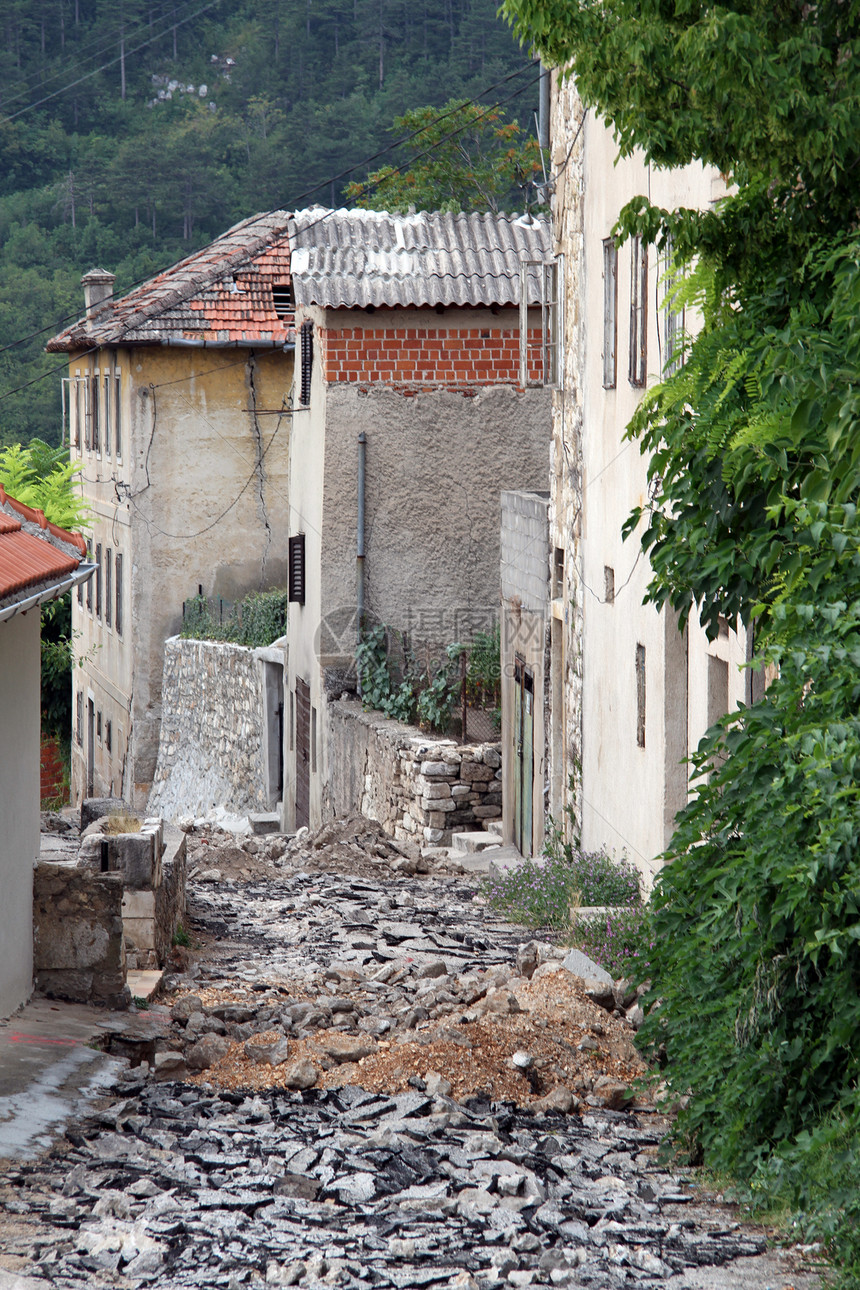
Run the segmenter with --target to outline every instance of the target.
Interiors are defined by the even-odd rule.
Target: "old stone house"
[[[6,1017],[30,997],[33,975],[33,865],[39,854],[39,760],[41,707],[40,606],[87,582],[95,570],[87,561],[85,539],[47,522],[43,513],[14,501],[0,485],[0,704],[7,736],[0,747],[0,949],[0,1017]]]
[[[47,350],[69,354],[66,402],[72,459],[82,462],[82,492],[93,513],[90,557],[97,568],[91,584],[79,589],[73,608],[73,626],[84,665],[75,671],[72,796],[119,794],[139,807],[145,804],[155,769],[159,738],[164,640],[182,627],[183,603],[200,592],[216,601],[232,602],[251,590],[284,584],[286,576],[289,409],[294,343],[286,212],[275,212],[245,220],[207,246],[118,299],[112,298],[113,276],[98,269],[84,276],[86,315],[51,341]]]
[[[682,635],[672,612],[642,604],[650,572],[635,535],[622,542],[621,527],[633,507],[648,501],[647,462],[624,431],[645,389],[681,357],[679,342],[683,329],[695,331],[697,318],[677,314],[670,306],[668,262],[636,238],[617,248],[611,232],[624,203],[643,193],[663,208],[706,207],[725,191],[719,174],[698,164],[665,171],[645,164],[640,155],[619,159],[610,130],[591,112],[585,113],[572,82],[553,86],[552,123],[553,230],[560,282],[557,342],[562,350],[553,402],[552,456],[543,579],[524,562],[508,582],[506,609],[508,643],[504,671],[514,680],[517,624],[510,623],[510,603],[525,599],[537,622],[529,625],[534,656],[521,666],[503,733],[507,783],[531,777],[534,795],[559,822],[570,803],[583,846],[624,852],[650,877],[673,831],[675,815],[688,799],[688,756],[713,720],[752,695],[744,638],[727,629],[711,643],[694,619]],[[515,715],[526,711],[528,692],[544,698],[548,718],[543,729],[534,728],[534,762],[522,768],[529,748]],[[521,528],[526,511],[538,532],[541,509],[531,502],[512,509]],[[545,813],[535,809],[534,845]],[[516,544],[512,518],[508,538]]]
[[[539,347],[542,323],[540,266],[552,253],[547,221],[503,215],[392,214],[316,208],[296,213],[290,225],[291,268],[296,304],[297,363],[290,457],[290,592],[285,813],[287,827],[318,823],[332,810],[327,706],[355,683],[353,663],[358,615],[403,631],[420,661],[498,618],[500,490],[545,487],[549,463],[550,395],[540,382]],[[522,261],[531,261],[522,316],[520,312]],[[521,330],[534,348],[521,356]]]

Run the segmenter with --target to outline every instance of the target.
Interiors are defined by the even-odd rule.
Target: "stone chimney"
[[[94,268],[82,277],[81,281],[84,291],[86,312],[87,318],[95,313],[102,303],[112,298],[115,275],[99,268]]]

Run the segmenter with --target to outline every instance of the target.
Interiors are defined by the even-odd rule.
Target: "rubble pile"
[[[352,1087],[320,1093],[218,1094],[171,1084],[147,1084],[131,1070],[124,1099],[72,1133],[60,1157],[9,1173],[4,1204],[33,1225],[25,1239],[6,1243],[6,1255],[27,1255],[31,1271],[59,1289],[99,1285],[155,1285],[162,1287],[288,1285],[386,1288],[527,1286],[614,1287],[685,1285],[684,1270],[717,1266],[764,1249],[764,1240],[715,1215],[690,1214],[691,1189],[653,1161],[660,1129],[628,1114],[601,1111],[578,1117],[530,1117],[512,1106],[475,1099],[462,1105],[415,1090],[391,1098]]]

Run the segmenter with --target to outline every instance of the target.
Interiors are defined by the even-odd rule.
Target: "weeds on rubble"
[[[102,826],[102,833],[108,836],[116,836],[122,834],[141,832],[141,822],[138,817],[130,814],[117,813],[106,817]]]
[[[172,946],[191,947],[191,936],[181,923],[177,925],[172,938]]]
[[[638,904],[628,908],[612,909],[599,916],[579,916],[572,919],[567,939],[570,943],[602,966],[616,979],[623,977],[638,982],[646,980],[650,975],[650,958],[653,941],[648,905]]]

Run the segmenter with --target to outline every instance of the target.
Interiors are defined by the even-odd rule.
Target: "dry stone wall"
[[[268,810],[263,739],[263,687],[261,666],[252,650],[243,646],[175,637],[165,641],[161,729],[158,761],[147,810],[173,821],[182,816],[202,816],[218,805],[239,816]]]
[[[453,832],[485,829],[490,821],[502,819],[501,747],[498,743],[459,745],[454,741],[431,737],[408,725],[386,719],[379,712],[364,712],[355,699],[343,698],[326,706],[327,730],[328,781],[324,812],[326,819],[356,811],[378,821],[392,837],[422,845],[449,845]]]
[[[122,918],[123,879],[120,873],[93,873],[89,869],[40,861],[34,869],[34,968],[36,988],[51,996],[82,1002],[100,1003],[113,1007],[126,1007],[131,1000],[126,981],[126,956]]]

